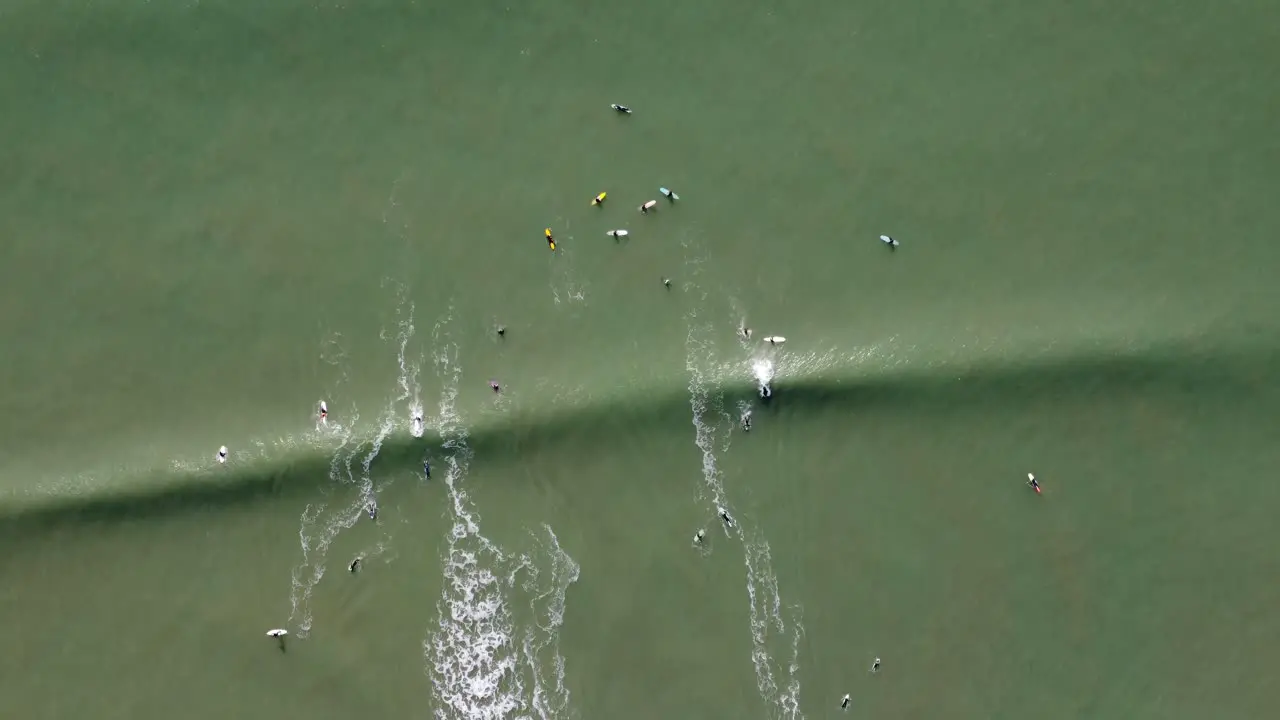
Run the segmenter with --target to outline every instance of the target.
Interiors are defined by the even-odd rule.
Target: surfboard
[[[606,234],[611,237],[625,237],[629,235],[628,230],[622,229],[608,231]]]
[[[665,187],[660,187],[660,194],[672,200],[679,200],[679,196],[675,193],[669,189]]]
[[[285,629],[271,629],[266,632],[266,636],[273,637],[281,637],[287,635],[288,631]]]
[[[763,339],[765,343],[766,342],[774,345],[778,345],[782,344],[786,342],[786,338],[781,336],[771,336]]]

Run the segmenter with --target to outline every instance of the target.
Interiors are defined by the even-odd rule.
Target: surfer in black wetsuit
[[[370,500],[367,506],[367,511],[370,519],[376,521],[377,519],[377,507],[376,502]]]
[[[349,564],[349,570],[351,573],[355,573],[359,570],[362,558],[358,556]]]
[[[423,465],[424,472],[427,479],[431,479],[431,469],[430,464],[428,460],[424,460]]]
[[[727,527],[732,528],[734,527],[734,523],[732,519],[727,510],[721,509],[719,514],[722,519],[725,523]]]
[[[741,422],[742,427],[745,432],[749,432],[751,429],[751,415],[750,411],[742,413]]]

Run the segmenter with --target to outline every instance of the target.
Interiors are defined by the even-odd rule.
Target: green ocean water
[[[0,718],[410,718],[1267,717],[1280,699],[1268,675],[1280,663],[1275,552],[1280,378],[1276,116],[1280,16],[1274,3],[975,3],[565,4],[21,2],[0,1]],[[283,647],[262,633],[288,628]]]

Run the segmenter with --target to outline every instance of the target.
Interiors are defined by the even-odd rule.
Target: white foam
[[[444,382],[437,423],[442,436],[446,470],[444,478],[453,518],[443,562],[444,581],[442,595],[437,604],[438,617],[436,630],[423,641],[424,657],[433,687],[436,719],[461,718],[484,720],[506,718],[523,708],[523,679],[516,670],[517,654],[512,644],[514,624],[506,599],[507,584],[495,569],[507,564],[508,558],[479,532],[479,519],[461,485],[473,455],[467,443],[468,435],[455,406],[461,377],[456,346],[447,346],[435,356],[437,373]],[[509,577],[520,569],[518,562]]]
[[[565,683],[565,659],[560,651],[559,631],[564,621],[567,589],[579,578],[580,566],[561,548],[552,527],[544,525],[550,544],[540,546],[551,560],[550,587],[532,597],[530,604],[535,619],[535,626],[527,628],[522,649],[528,672],[532,680],[530,704],[537,717],[543,720],[566,717],[570,714],[570,693]],[[536,583],[538,576],[535,572],[526,582],[525,590],[536,593],[540,588]],[[551,655],[551,666],[554,676],[549,679],[541,657],[548,651]]]
[[[414,305],[406,301],[401,287],[394,339],[398,371],[395,385],[398,391],[388,402],[371,437],[360,439],[355,430],[360,416],[353,408],[351,422],[344,428],[333,428],[342,431],[341,440],[331,459],[329,477],[337,486],[355,489],[354,493],[347,492],[345,502],[308,504],[300,518],[299,537],[303,560],[291,572],[291,623],[297,623],[300,637],[306,638],[313,626],[314,618],[310,602],[315,588],[324,577],[327,567],[327,552],[334,539],[345,530],[351,528],[364,517],[368,507],[376,502],[377,491],[386,488],[376,488],[371,473],[371,467],[386,439],[396,430],[401,413],[399,407],[411,397],[417,385],[418,364],[410,361],[409,344],[414,335]],[[368,556],[383,554],[391,548],[385,536]]]
[[[464,487],[473,452],[468,445],[468,432],[455,406],[462,377],[457,346],[446,342],[434,358],[443,387],[436,422],[443,440],[444,479],[452,520],[443,561],[444,581],[435,630],[423,641],[424,660],[433,686],[434,716],[439,719],[560,718],[570,714],[568,690],[564,681],[565,661],[559,650],[559,630],[564,620],[567,587],[578,579],[579,567],[560,547],[552,528],[544,525],[548,540],[536,542],[550,561],[550,575],[544,583],[536,562],[527,555],[511,555],[480,533],[480,517]],[[512,595],[519,576],[525,577],[520,587],[529,594],[534,623],[518,633],[511,607]]]
[[[716,454],[728,451],[730,433],[726,431],[721,448],[716,447],[717,419],[728,420],[727,427],[734,426],[718,393],[713,393],[711,384],[721,379],[733,379],[741,370],[741,364],[717,365],[711,343],[706,338],[714,337],[715,330],[710,323],[700,321],[696,307],[687,315],[686,360],[695,443],[702,453],[703,486],[701,496],[709,495],[716,511],[725,510],[734,518],[734,529],[720,523],[730,537],[736,533],[743,542],[752,647],[751,656],[760,697],[784,718],[803,718],[799,706],[798,651],[800,638],[804,633],[799,607],[789,608],[791,620],[786,619],[768,544],[759,530],[751,527],[750,518],[731,511]],[[790,637],[791,658],[785,670],[775,658],[776,642],[773,636]],[[730,373],[716,377],[716,367],[731,368]],[[753,367],[753,372],[759,382],[764,368]],[[708,294],[703,291],[698,304],[705,304]],[[772,381],[773,369],[770,363],[766,376]],[[786,677],[785,687],[780,687],[778,677]],[[697,259],[690,275],[697,276]]]

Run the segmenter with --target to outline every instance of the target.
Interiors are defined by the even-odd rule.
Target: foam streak
[[[792,719],[804,718],[799,706],[798,649],[803,630],[798,607],[789,624],[784,616],[782,601],[768,543],[758,529],[752,528],[748,518],[737,516],[730,507],[718,463],[718,455],[727,452],[733,421],[723,406],[723,398],[711,391],[711,384],[720,378],[709,377],[704,368],[715,368],[714,355],[709,339],[715,330],[710,323],[700,322],[695,308],[688,315],[686,367],[689,375],[689,395],[696,445],[702,453],[702,486],[699,494],[704,500],[708,494],[717,511],[728,511],[735,519],[736,533],[743,543],[752,645],[751,658],[761,698],[770,706],[772,717]],[[790,635],[791,659],[785,671],[786,687],[780,687],[778,678],[784,673],[773,654],[771,637],[785,637]],[[726,420],[724,438],[717,449],[717,418]],[[701,294],[698,305],[705,305],[706,292]],[[735,533],[726,524],[725,530],[731,537]],[[697,289],[691,283],[687,289]]]

